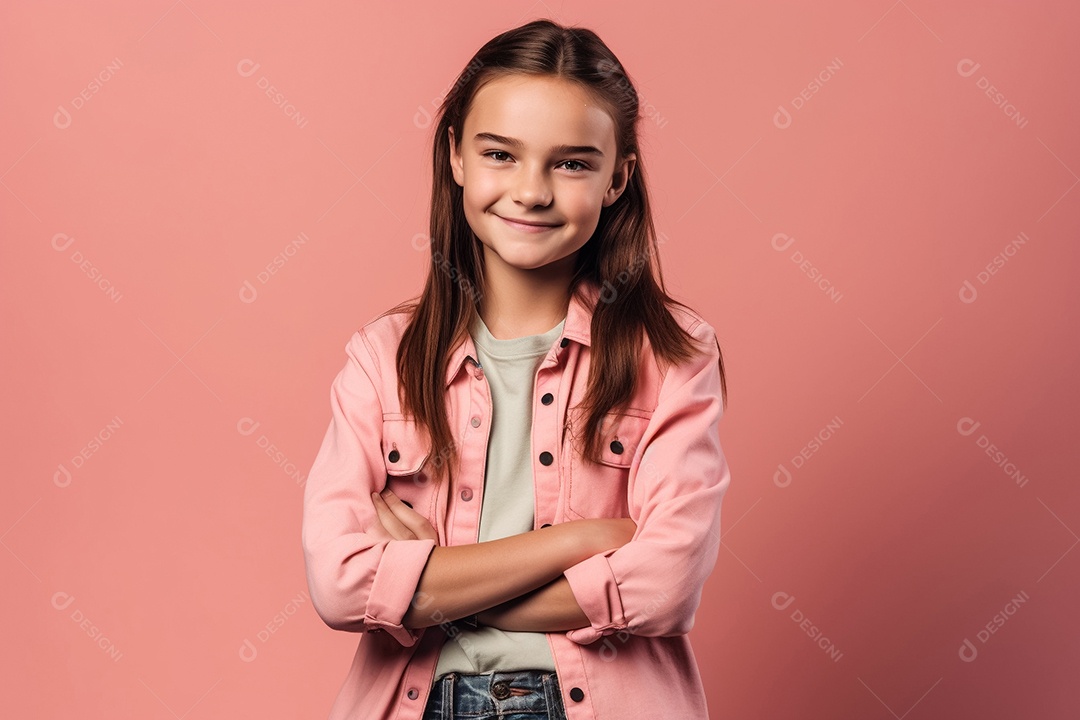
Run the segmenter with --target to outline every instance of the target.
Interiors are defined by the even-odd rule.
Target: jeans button
[[[491,690],[493,697],[500,700],[505,699],[510,696],[511,692],[510,691],[509,684],[505,681],[500,681],[493,684]]]

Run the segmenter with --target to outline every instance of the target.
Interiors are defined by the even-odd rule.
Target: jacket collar
[[[592,279],[584,278],[571,296],[561,338],[553,347],[550,354],[558,355],[564,348],[562,344],[563,337],[587,346],[591,346],[591,322],[593,313],[600,290],[599,285]],[[477,352],[471,335],[466,334],[464,340],[453,350],[447,370],[446,385],[449,386],[460,370],[462,365],[467,362],[475,362]]]

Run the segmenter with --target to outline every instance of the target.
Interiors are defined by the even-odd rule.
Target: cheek
[[[469,176],[463,192],[466,201],[474,205],[483,207],[498,199],[500,192],[498,181],[487,173],[479,172]]]
[[[598,217],[602,207],[602,192],[590,187],[589,189],[567,195],[563,205],[566,215],[573,218],[577,222],[592,222]]]

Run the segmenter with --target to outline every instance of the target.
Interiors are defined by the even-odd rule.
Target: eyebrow
[[[582,145],[558,145],[551,148],[552,154],[591,154],[603,157],[603,152],[594,146]],[[488,132],[479,132],[474,137],[474,141],[478,142],[487,141],[508,145],[517,148],[523,147],[524,143],[517,139],[511,138]]]

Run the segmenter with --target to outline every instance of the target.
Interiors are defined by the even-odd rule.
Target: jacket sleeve
[[[428,558],[437,541],[433,539],[397,540],[379,539],[365,531],[379,520],[370,494],[386,486],[385,464],[381,456],[382,410],[375,381],[380,372],[361,329],[346,343],[347,362],[331,384],[331,421],[306,481],[303,501],[302,540],[307,582],[314,608],[326,624],[336,630],[359,632],[383,630],[404,646],[413,646],[424,630],[405,628],[400,622],[407,611]]]
[[[730,483],[730,472],[718,438],[722,411],[719,354],[714,328],[700,320],[691,332],[707,349],[690,362],[671,365],[662,383],[658,402],[630,466],[627,491],[630,515],[638,527],[632,540],[624,546],[593,555],[563,572],[574,595],[591,625],[566,632],[567,638],[584,645],[619,631],[641,636],[674,636],[688,633],[693,626],[704,583],[714,567],[719,550],[721,501]]]

